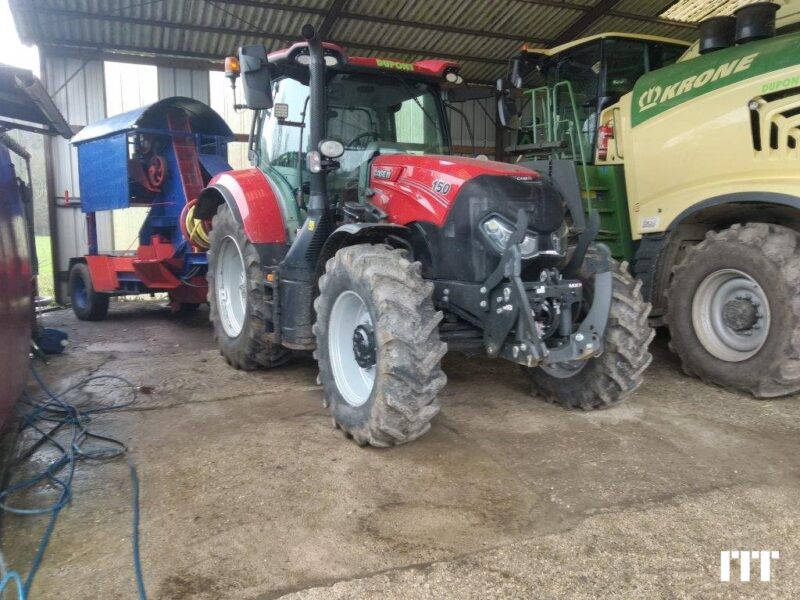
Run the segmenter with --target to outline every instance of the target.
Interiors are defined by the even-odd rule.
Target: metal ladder
[[[529,158],[551,160],[555,159],[570,160],[576,163],[576,167],[587,165],[587,156],[590,150],[588,136],[583,134],[578,118],[578,111],[571,83],[566,80],[550,86],[543,86],[524,91],[523,94],[530,97],[532,121],[530,128],[524,131],[520,137],[526,136],[530,141],[526,143],[517,144],[514,151]],[[582,175],[579,179],[586,202],[587,213],[592,210],[592,189],[586,169],[579,169]],[[562,101],[562,96],[566,96],[566,101]]]

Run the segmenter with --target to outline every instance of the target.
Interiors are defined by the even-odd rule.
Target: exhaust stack
[[[775,36],[776,30],[776,14],[780,6],[773,2],[757,2],[740,7],[734,13],[736,20],[736,44],[743,44]]]
[[[699,25],[699,50],[700,54],[705,54],[733,46],[735,42],[737,19],[732,16],[715,16],[704,20]]]

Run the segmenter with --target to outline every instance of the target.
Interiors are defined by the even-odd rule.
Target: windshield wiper
[[[439,125],[435,119],[433,118],[419,101],[415,94],[415,90],[401,77],[393,73],[388,73],[393,77],[399,81],[403,85],[410,97],[421,110],[437,131],[439,133]]]

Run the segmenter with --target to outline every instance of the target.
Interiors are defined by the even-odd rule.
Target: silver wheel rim
[[[694,295],[692,306],[692,319],[695,332],[702,346],[715,357],[726,362],[741,362],[755,355],[763,346],[768,338],[770,325],[770,307],[766,294],[759,284],[749,275],[736,269],[721,269],[709,275],[702,281]]]
[[[228,235],[222,240],[219,251],[215,271],[215,278],[216,296],[221,323],[226,334],[231,338],[237,338],[243,330],[247,304],[247,282],[246,271],[242,253],[237,241]]]
[[[353,338],[356,328],[361,325],[371,327],[373,323],[367,306],[361,296],[352,291],[344,291],[337,297],[332,309],[329,322],[328,353],[336,386],[346,402],[353,407],[359,407],[367,402],[374,386],[376,367],[362,368],[356,360]]]

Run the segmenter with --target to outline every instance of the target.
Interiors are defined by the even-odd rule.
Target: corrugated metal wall
[[[209,84],[209,74],[208,70],[186,69],[158,66],[158,95],[159,99],[175,96],[183,96],[196,99],[206,104],[210,103]]]
[[[210,83],[210,106],[220,114],[235,134],[249,134],[253,115],[252,111],[244,109],[237,111],[234,107],[234,96],[229,82],[221,71],[213,71],[207,74],[207,79]],[[243,142],[230,142],[228,146],[228,162],[235,169],[242,169],[250,166],[247,154],[247,144]],[[242,90],[238,89],[238,98],[241,103]]]
[[[56,295],[59,301],[66,300],[66,279],[70,257],[86,254],[87,240],[84,216],[79,207],[79,194],[77,152],[68,141],[55,136],[48,143],[48,202],[52,208],[51,233],[57,244],[54,259],[54,266],[56,270]],[[84,126],[105,117],[105,92],[103,63],[99,61],[68,58],[43,53],[41,57],[44,83],[56,105],[72,126]],[[114,247],[110,212],[97,217],[99,246],[107,248]]]
[[[474,135],[474,143],[478,154],[486,154],[491,158],[494,153],[496,129],[495,122],[495,114],[496,110],[494,97],[484,98],[455,103],[454,106],[462,111],[468,120]],[[453,146],[471,148],[472,142],[463,116],[454,111],[448,111]],[[467,154],[472,152],[463,152]]]

